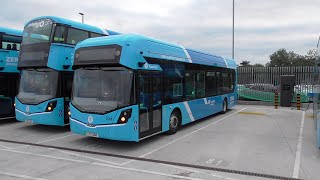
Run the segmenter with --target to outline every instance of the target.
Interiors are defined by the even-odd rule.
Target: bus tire
[[[224,114],[227,112],[228,108],[228,105],[226,97],[223,102],[223,108],[221,113]]]
[[[169,127],[169,129],[166,133],[166,134],[171,135],[176,133],[177,132],[181,122],[181,115],[178,110],[176,110],[172,112],[170,116]]]

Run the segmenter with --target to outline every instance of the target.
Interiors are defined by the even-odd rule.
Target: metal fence
[[[238,94],[239,99],[264,101],[269,102],[274,102],[274,93],[279,92],[280,84],[280,79],[281,75],[295,75],[296,81],[294,88],[295,94],[300,93],[302,97],[302,102],[307,102],[309,99],[307,95],[308,93],[313,91],[314,77],[314,66],[299,66],[295,67],[238,67]],[[295,99],[292,100],[295,101]]]

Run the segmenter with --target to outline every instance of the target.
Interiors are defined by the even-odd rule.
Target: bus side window
[[[214,71],[207,71],[206,73],[205,86],[206,96],[216,96],[217,94],[217,88],[216,83],[217,85],[217,79],[216,72]]]
[[[58,43],[64,43],[65,37],[65,27],[61,26],[57,26],[55,30],[53,41],[53,42]]]
[[[89,37],[93,38],[98,37],[102,37],[103,35],[95,33],[91,33],[91,36]]]
[[[89,38],[89,36],[88,32],[72,28],[69,28],[68,30],[67,43],[70,44],[76,45],[79,42],[88,38]]]
[[[15,36],[11,35],[3,35],[1,44],[3,49],[10,50],[18,51],[20,50],[20,46],[22,39],[22,37]]]

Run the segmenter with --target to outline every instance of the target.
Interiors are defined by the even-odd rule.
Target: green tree
[[[264,67],[264,65],[260,63],[256,63],[252,66],[257,67]]]
[[[289,52],[286,51],[286,49],[279,49],[279,50],[275,52],[271,55],[270,56],[270,62],[266,64],[271,67],[290,66],[293,59],[296,55],[293,51]]]
[[[250,61],[243,60],[240,64],[242,66],[251,66],[250,63]]]
[[[270,62],[269,62],[265,65],[271,67],[291,66],[313,66],[316,58],[315,55],[315,50],[311,50],[306,54],[308,55],[301,55],[294,52],[293,51],[287,52],[286,49],[280,49],[271,55],[270,56]]]

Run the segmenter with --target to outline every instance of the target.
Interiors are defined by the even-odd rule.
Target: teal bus
[[[189,49],[182,46],[138,35],[128,34],[88,39],[78,44],[76,48],[73,67],[75,71],[72,98],[70,106],[70,128],[73,133],[100,138],[124,141],[133,141],[137,142],[151,136],[165,132],[172,135],[182,126],[220,112],[224,113],[236,104],[237,91],[236,84],[236,70],[237,66],[234,60]]]
[[[17,93],[18,88],[19,72],[17,68],[18,59],[20,47],[22,40],[22,31],[10,28],[0,27],[0,120],[9,119],[15,119],[14,104],[14,99]]]
[[[74,54],[74,49],[77,43],[89,38],[112,35],[118,33],[89,25],[62,18],[51,16],[46,16],[33,19],[27,23],[24,28],[22,43],[18,67],[21,71],[21,75],[18,94],[15,99],[16,104],[15,109],[17,121],[28,121],[36,124],[64,126],[69,124],[68,112],[71,93],[72,82],[73,78],[72,62]]]

